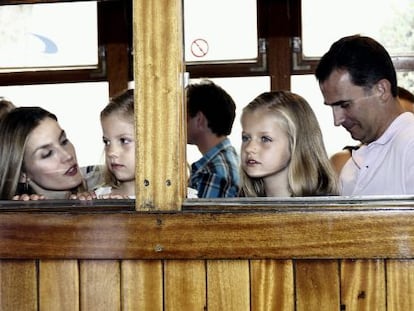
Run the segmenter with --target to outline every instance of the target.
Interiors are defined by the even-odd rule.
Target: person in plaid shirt
[[[236,113],[236,105],[230,95],[222,88],[209,80],[204,80],[196,84],[191,84],[186,87],[187,111],[187,143],[196,145],[203,156],[197,161],[192,163],[188,187],[196,190],[198,198],[237,197],[239,190],[239,161],[238,156],[228,137],[231,132]]]

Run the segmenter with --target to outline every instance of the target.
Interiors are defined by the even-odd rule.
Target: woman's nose
[[[62,158],[64,162],[70,161],[75,157],[73,153],[67,150],[63,149],[62,148],[61,156],[62,154]]]

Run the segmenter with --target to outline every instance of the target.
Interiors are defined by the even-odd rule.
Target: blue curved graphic
[[[58,48],[56,44],[50,39],[44,36],[34,33],[31,34],[33,35],[42,41],[45,47],[43,52],[47,54],[54,54],[58,52]]]

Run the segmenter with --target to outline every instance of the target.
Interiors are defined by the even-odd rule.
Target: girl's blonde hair
[[[289,189],[293,197],[301,196],[337,195],[339,194],[337,177],[328,157],[324,144],[321,130],[316,117],[312,109],[306,100],[302,97],[289,91],[274,91],[262,93],[258,96],[243,109],[241,118],[243,119],[244,115],[258,109],[264,109],[270,114],[278,118],[279,124],[286,132],[288,136],[291,158],[288,170],[288,179]],[[241,168],[241,195],[250,197],[265,196],[264,183],[262,178],[251,178]]]

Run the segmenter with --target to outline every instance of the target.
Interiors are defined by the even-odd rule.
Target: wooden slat
[[[155,209],[170,210],[179,210],[185,194],[185,143],[183,91],[184,56],[183,51],[182,8],[182,0],[153,0],[149,1],[133,0],[133,28],[135,95],[136,140],[140,143],[136,143],[136,205],[138,210],[151,210]]]
[[[122,310],[135,311],[163,311],[163,286],[162,261],[158,260],[124,260],[121,262],[122,278],[122,285],[121,289],[122,297]]]
[[[96,311],[117,311],[121,310],[120,289],[121,291],[120,278],[120,263],[116,261],[103,260],[99,261],[93,260],[84,260],[80,262],[80,300],[81,310]]]
[[[27,311],[36,310],[38,305],[37,295],[36,262],[33,260],[0,260],[0,310],[23,310]]]
[[[207,310],[212,311],[220,311],[224,310],[229,311],[243,311],[250,310],[250,295],[249,290],[250,286],[249,269],[249,260],[207,260]]]
[[[385,273],[383,260],[343,260],[341,263],[341,309],[348,311],[386,311]]]
[[[326,311],[339,310],[340,308],[339,268],[337,260],[297,260],[295,264],[296,301],[296,311]]]
[[[250,260],[251,288],[251,311],[293,311],[295,307],[294,302],[294,292],[293,269],[293,265],[291,260]]]
[[[252,259],[327,258],[414,258],[414,211],[393,209],[389,210],[355,211],[351,207],[347,210],[335,211],[306,208],[296,210],[257,212],[235,212],[141,213],[122,214],[114,213],[92,214],[38,213],[0,213],[0,258],[81,259],[224,259],[239,258]]]
[[[184,310],[201,311],[205,310],[207,305],[206,298],[206,263],[202,260],[168,260],[164,262],[165,304],[165,310],[167,311]]]
[[[39,262],[39,306],[41,311],[75,311],[79,310],[79,277],[78,260],[43,260]]]
[[[414,310],[414,260],[386,260],[387,282],[387,301],[388,311]]]

